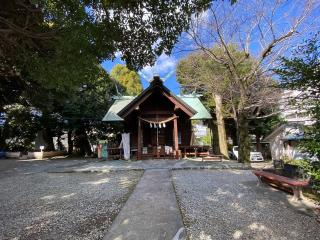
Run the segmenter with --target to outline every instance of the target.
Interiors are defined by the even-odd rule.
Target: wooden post
[[[294,186],[292,188],[294,196],[293,195],[293,200],[296,201],[302,200],[303,198],[302,187],[298,187]]]
[[[139,117],[138,122],[138,142],[137,146],[138,144],[137,148],[138,146],[137,153],[137,159],[140,160],[141,158],[141,149],[142,151],[141,146],[141,121]]]
[[[178,149],[178,133],[177,118],[174,118],[173,121],[173,135],[174,145],[174,149],[175,157],[178,158],[179,158]]]

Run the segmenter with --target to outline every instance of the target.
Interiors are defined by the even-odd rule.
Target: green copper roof
[[[196,120],[207,119],[212,119],[212,117],[211,115],[205,107],[197,96],[191,95],[187,95],[183,96],[177,96],[181,99],[187,104],[195,110],[198,112],[190,119]]]
[[[202,103],[197,96],[191,95],[188,95],[184,96],[175,96],[180,99],[189,106],[197,112],[191,119],[194,120],[212,119],[212,117],[208,111]],[[123,121],[123,119],[117,115],[117,114],[135,98],[135,96],[123,96],[118,98],[117,98],[104,117],[102,121],[110,121],[108,122],[117,121]]]
[[[115,101],[111,107],[109,109],[107,113],[102,120],[103,121],[123,121],[123,119],[117,115],[119,111],[120,111],[132,101],[135,97],[133,96],[122,96],[115,100]]]

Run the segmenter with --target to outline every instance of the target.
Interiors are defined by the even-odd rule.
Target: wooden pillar
[[[174,118],[173,121],[173,135],[174,149],[174,153],[176,158],[179,158],[178,153],[178,133],[177,118]]]
[[[138,140],[137,149],[138,147],[137,152],[137,159],[140,160],[141,158],[141,151],[142,150],[141,146],[142,148],[141,143],[141,134],[142,136],[141,127],[141,121],[139,117],[138,122]]]

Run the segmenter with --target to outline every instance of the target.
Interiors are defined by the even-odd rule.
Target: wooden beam
[[[173,133],[174,149],[175,157],[178,157],[178,133],[177,118],[174,118],[173,123]]]
[[[145,111],[141,113],[144,115],[148,115],[163,114],[171,115],[174,113],[171,111],[161,110],[158,110],[154,111]]]
[[[187,108],[177,100],[176,99],[165,92],[161,93],[168,98],[174,105],[175,103],[175,109],[179,109],[179,108],[183,111],[190,117],[191,117],[196,113],[194,113],[190,110]]]
[[[134,110],[143,102],[153,93],[151,92],[148,93],[143,96],[138,100],[136,102],[134,99],[135,103],[130,103],[123,109],[119,112],[119,116],[122,116],[120,117],[125,118],[127,116]],[[129,108],[128,110],[127,108],[128,108]],[[131,106],[130,105],[131,105],[133,106]]]
[[[141,146],[142,148],[141,143],[141,132],[142,134],[141,127],[141,121],[139,117],[138,120],[138,142],[137,147],[138,145],[137,156],[137,160],[141,160],[141,151],[142,149]]]

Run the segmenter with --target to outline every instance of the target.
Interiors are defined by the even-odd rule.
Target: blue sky
[[[187,50],[192,44],[184,32],[178,43],[173,50],[171,56],[163,55],[159,56],[154,66],[147,66],[139,72],[144,89],[149,85],[148,80],[152,79],[154,74],[159,74],[161,78],[165,80],[165,85],[172,91],[178,95],[180,91],[179,83],[176,80],[176,76],[175,72],[178,61],[182,58],[190,54],[190,51],[179,51],[179,49]],[[254,12],[253,17],[256,13],[256,8],[268,13],[276,1],[264,2],[264,0],[253,1],[247,0],[245,1],[240,1],[231,7],[228,1],[222,2],[216,1],[213,6],[218,8],[219,12],[227,11],[229,13],[233,11],[235,15],[234,19],[238,20],[247,19],[248,21],[247,27],[245,23],[239,26],[243,32],[247,31],[252,19],[250,13]],[[288,1],[278,8],[275,14],[275,27],[280,31],[284,30],[288,27],[287,24],[302,11],[304,2]],[[293,41],[290,49],[281,54],[289,54],[291,49],[299,43],[310,37],[310,32],[315,32],[319,30],[319,17],[318,11],[320,11],[319,5],[318,3],[316,9],[311,14],[308,21],[298,30],[305,33]],[[258,40],[260,33],[257,29],[252,33],[252,37],[250,47],[250,51],[253,56],[260,52]],[[109,73],[115,64],[125,64],[120,58],[120,54],[116,54],[116,58],[112,61],[105,61],[102,65]],[[225,30],[231,34],[235,34],[233,29],[236,29],[238,25],[237,21],[233,21]],[[209,32],[205,29],[203,35],[209,34],[203,38],[212,47],[212,42],[207,40],[213,37],[215,33]],[[201,14],[201,17],[206,20],[209,20],[210,16],[209,10]],[[290,19],[284,19],[288,14]],[[256,4],[256,5],[249,4],[250,2]],[[270,35],[265,35],[268,39]],[[258,5],[263,3],[263,6]],[[266,21],[265,23],[267,27],[268,26]],[[311,29],[306,29],[307,27]]]
[[[161,78],[165,80],[164,84],[172,91],[176,94],[179,94],[180,90],[180,85],[176,80],[176,76],[175,72],[178,61],[184,55],[173,52],[170,57],[164,54],[159,57],[158,58],[154,66],[148,66],[142,69],[139,73],[143,87],[145,88],[149,86],[148,80],[152,79],[154,74],[159,74]],[[125,65],[118,55],[114,61],[104,61],[102,65],[109,73],[115,64],[121,64]]]

